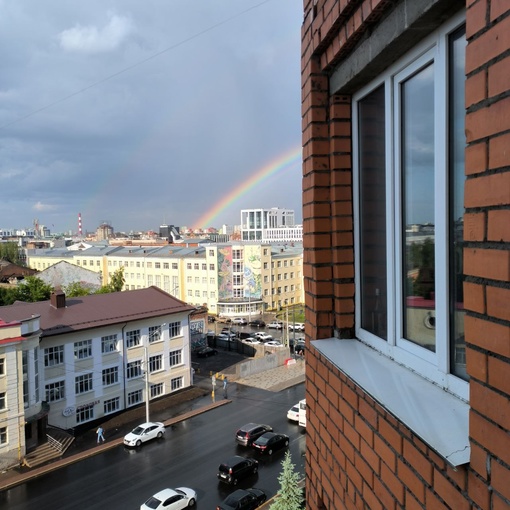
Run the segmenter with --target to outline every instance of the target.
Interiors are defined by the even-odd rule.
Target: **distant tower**
[[[82,236],[82,224],[81,213],[78,213],[78,234],[81,239]]]

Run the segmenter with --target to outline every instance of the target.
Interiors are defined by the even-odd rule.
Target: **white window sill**
[[[468,425],[469,405],[465,402],[357,340],[324,339],[311,342],[314,347],[343,373],[357,384],[384,408],[402,422],[450,464],[455,467],[469,462],[470,448],[468,433]]]

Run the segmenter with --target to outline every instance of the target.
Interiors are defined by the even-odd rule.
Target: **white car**
[[[266,344],[264,345],[269,346],[280,347],[284,347],[284,345],[280,342],[275,340],[271,340],[264,343]]]
[[[240,317],[236,317],[232,319],[232,324],[243,325],[247,325],[248,323],[247,319],[245,318]]]
[[[283,327],[283,323],[279,321],[274,321],[267,324],[267,326],[268,328],[273,329],[282,329]]]
[[[262,342],[266,342],[267,341],[272,340],[272,336],[264,332],[257,332],[253,334],[253,338],[254,337]]]
[[[129,433],[125,436],[123,441],[124,445],[129,446],[141,446],[141,444],[147,441],[157,438],[162,438],[165,433],[165,427],[163,423],[159,422],[147,422],[141,424],[135,428]]]
[[[289,323],[288,326],[288,330],[291,331],[304,331],[304,324],[302,323]]]
[[[290,408],[287,413],[287,418],[289,421],[298,422],[299,420],[299,403]]]
[[[262,342],[255,338],[249,337],[244,339],[243,338],[242,342],[253,345],[261,344]]]
[[[193,489],[185,487],[179,487],[174,489],[167,488],[160,491],[148,499],[145,503],[141,505],[140,510],[180,510],[185,508],[194,506],[196,502],[197,497],[196,493]]]
[[[236,335],[232,333],[222,333],[217,336],[217,339],[222,340],[229,341],[233,341],[236,339]]]

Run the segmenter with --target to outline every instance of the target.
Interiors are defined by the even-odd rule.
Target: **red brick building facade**
[[[304,0],[302,35],[303,211],[307,357],[306,389],[307,411],[307,448],[306,471],[307,509],[510,509],[510,2],[502,0]]]

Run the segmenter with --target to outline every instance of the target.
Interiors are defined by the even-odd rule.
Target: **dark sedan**
[[[256,488],[251,488],[249,489],[238,489],[228,496],[221,504],[216,507],[216,510],[253,510],[257,508],[266,501],[267,497],[265,493],[261,490]]]
[[[257,319],[249,322],[249,325],[255,327],[265,327],[266,325],[266,323],[262,320]]]
[[[198,349],[195,353],[198,357],[207,357],[219,354],[217,350],[210,347],[203,347]]]
[[[266,432],[251,444],[255,449],[262,453],[266,453],[270,455],[275,451],[282,448],[289,446],[289,437],[284,434],[272,432]]]

